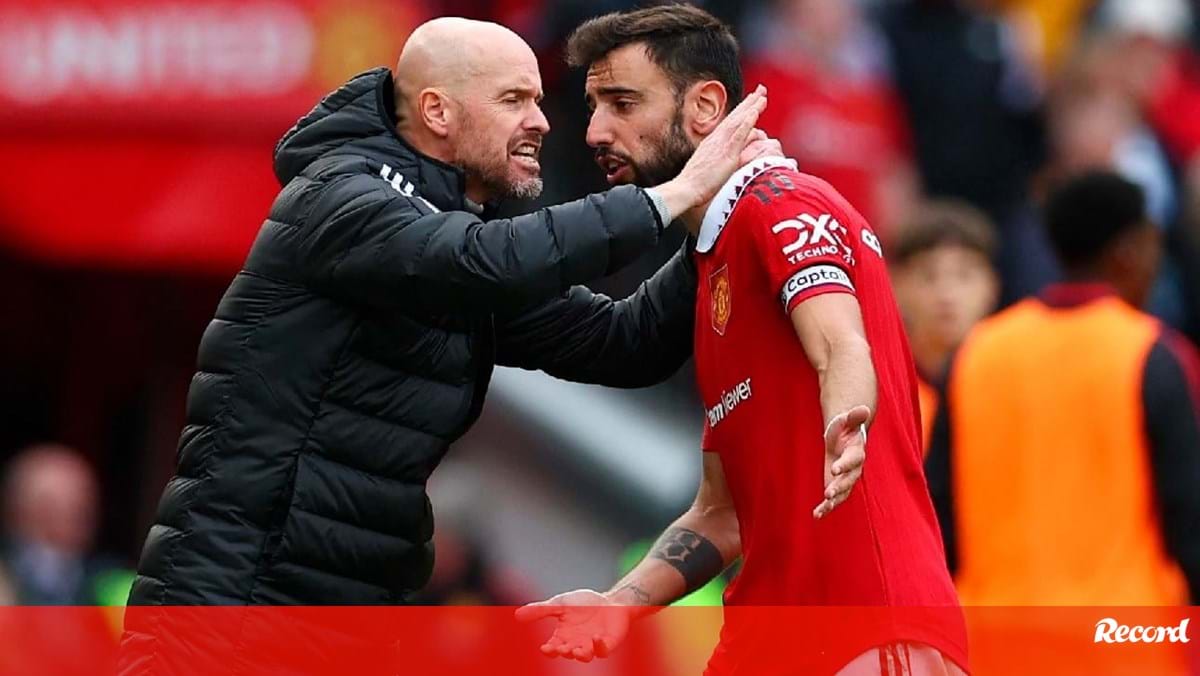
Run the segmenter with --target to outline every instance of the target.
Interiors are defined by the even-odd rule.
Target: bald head
[[[494,23],[454,17],[444,17],[428,21],[415,29],[404,45],[395,69],[395,84],[398,103],[415,103],[420,92],[428,88],[438,88],[457,99],[467,94],[487,78],[509,68],[531,65],[536,72],[537,61],[533,51],[521,37],[506,27]]]
[[[541,191],[540,166],[537,161],[543,136],[550,128],[539,106],[542,90],[536,55],[519,35],[495,23],[447,17],[430,20],[414,30],[404,45],[394,73],[394,79],[398,133],[421,153],[459,167],[465,173],[467,197],[481,203],[504,197],[534,197]]]

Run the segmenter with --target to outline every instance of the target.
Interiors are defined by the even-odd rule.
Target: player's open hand
[[[541,646],[541,652],[549,657],[561,657],[589,663],[594,657],[607,657],[621,642],[626,636],[631,618],[631,607],[615,604],[600,592],[584,589],[558,594],[548,600],[525,605],[515,611],[516,619],[522,622],[531,622],[550,617],[554,617],[556,622],[553,633],[547,642]]]
[[[825,498],[813,511],[814,518],[820,519],[846,500],[862,474],[865,459],[866,425],[870,418],[870,409],[866,406],[858,406],[834,417],[829,423],[825,432],[825,468],[824,472]]]

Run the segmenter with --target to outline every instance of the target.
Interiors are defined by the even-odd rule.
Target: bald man
[[[654,246],[674,217],[706,202],[749,154],[766,151],[753,127],[766,95],[756,91],[700,148],[679,177],[655,188],[622,187],[513,219],[487,220],[495,200],[537,195],[541,188],[538,154],[549,124],[539,108],[542,90],[536,58],[524,41],[503,26],[459,19],[436,19],[416,29],[405,45],[394,73],[384,68],[362,73],[329,95],[287,132],[275,150],[275,171],[283,187],[246,260],[203,336],[179,445],[177,473],[167,484],[144,547],[129,603],[144,606],[231,604],[369,605],[400,604],[425,584],[431,570],[433,519],[424,485],[446,451],[478,418],[494,364],[540,369],[564,379],[623,387],[645,386],[666,379],[690,356],[695,277],[688,261],[678,255],[628,299],[615,301],[578,285],[614,272]],[[150,664],[172,645],[153,613],[129,614],[125,645],[155,646]],[[252,640],[252,628],[211,627],[228,647]]]
[[[107,561],[92,556],[92,545],[97,526],[98,492],[93,471],[80,454],[71,448],[53,444],[41,444],[22,450],[8,466],[3,487],[5,534],[3,557],[20,603],[30,605],[55,605],[94,604],[100,601],[98,579],[112,568]]]

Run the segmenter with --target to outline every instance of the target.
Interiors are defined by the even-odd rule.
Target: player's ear
[[[688,91],[685,97],[685,109],[690,113],[688,123],[691,131],[698,136],[703,137],[712,132],[725,114],[728,96],[723,84],[715,80],[708,80],[694,84]]]

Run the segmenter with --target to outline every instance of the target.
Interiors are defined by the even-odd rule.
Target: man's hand
[[[557,595],[547,600],[526,605],[515,611],[516,620],[523,622],[532,622],[548,617],[556,617],[556,625],[552,635],[540,650],[549,657],[562,657],[588,663],[595,657],[606,657],[625,639],[632,616],[632,607],[617,604],[607,596],[592,590],[582,589]]]
[[[849,411],[835,416],[829,423],[825,432],[825,468],[824,472],[825,498],[813,511],[814,518],[821,519],[848,498],[853,487],[862,474],[865,457],[866,430],[865,425],[869,420],[871,413],[867,406],[857,406]]]
[[[764,157],[783,157],[784,155],[781,144],[779,140],[769,137],[764,131],[756,129],[751,133],[750,141],[743,151],[739,159],[739,167]]]
[[[670,213],[676,217],[711,200],[722,186],[742,164],[740,160],[743,152],[756,136],[754,132],[759,115],[766,106],[766,88],[760,85],[741,102],[697,147],[691,158],[677,177],[654,188],[664,200]]]

